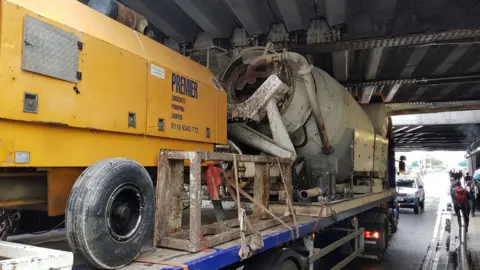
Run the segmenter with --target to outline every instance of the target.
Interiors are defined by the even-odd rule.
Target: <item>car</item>
[[[425,195],[424,186],[423,182],[420,177],[416,176],[404,176],[400,175],[397,179],[397,186],[398,196],[397,198],[400,208],[412,208],[415,214],[419,213],[421,208],[423,211],[425,204]]]

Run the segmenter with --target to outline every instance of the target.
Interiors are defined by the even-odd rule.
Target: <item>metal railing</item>
[[[458,247],[457,248],[457,269],[462,270],[469,270],[469,265],[467,255],[467,247],[466,230],[465,219],[464,219],[462,211],[459,211],[461,223],[459,227],[459,238],[460,242]]]

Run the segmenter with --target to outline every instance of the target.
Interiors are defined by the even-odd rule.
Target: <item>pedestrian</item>
[[[466,190],[467,194],[468,201],[469,205],[469,210],[471,213],[473,218],[474,216],[475,218],[476,202],[478,195],[478,189],[474,181],[471,180],[467,182],[465,190]]]
[[[469,172],[466,172],[464,177],[464,181],[466,185],[473,179],[472,176],[470,176]]]
[[[474,179],[473,181],[475,184],[477,188],[477,190],[479,190],[480,192],[480,181],[478,181]],[[476,202],[477,200],[476,207],[479,211],[480,209],[480,196],[477,196],[477,199]]]
[[[450,180],[453,181],[455,180],[455,174],[456,172],[454,167],[453,169],[449,171]]]
[[[454,210],[456,214],[459,226],[461,226],[461,218],[460,211],[461,211],[464,218],[466,232],[468,232],[469,218],[469,214],[468,212],[469,208],[467,194],[466,190],[462,187],[460,181],[456,181],[455,183],[455,187],[451,190],[451,195],[452,201],[454,205]]]

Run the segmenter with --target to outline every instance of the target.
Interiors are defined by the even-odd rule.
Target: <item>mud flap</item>
[[[387,215],[383,213],[369,212],[359,217],[359,226],[365,228],[365,237],[364,242],[365,250],[361,257],[372,259],[382,260],[388,247],[388,242],[390,237],[389,226],[388,222]],[[378,233],[378,237],[374,237],[374,233]],[[372,237],[369,237],[369,232],[371,232]]]

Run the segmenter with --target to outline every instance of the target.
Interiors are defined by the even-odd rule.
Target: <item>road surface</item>
[[[414,214],[413,209],[400,209],[399,229],[390,242],[388,250],[384,260],[380,261],[358,258],[351,262],[345,269],[352,270],[356,269],[373,270],[382,269],[397,270],[422,269],[426,262],[436,259],[440,256],[433,251],[429,247],[435,245],[435,240],[441,233],[441,211],[445,208],[448,197],[449,178],[447,173],[433,173],[427,175],[423,178],[426,196],[425,210],[416,215]]]

